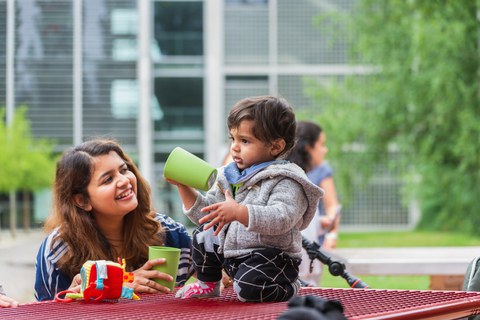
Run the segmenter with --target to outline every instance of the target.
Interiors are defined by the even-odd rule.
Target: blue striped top
[[[73,279],[66,275],[58,268],[57,263],[62,256],[69,250],[67,244],[58,239],[54,248],[51,247],[52,241],[59,232],[54,229],[43,241],[38,252],[36,262],[35,296],[38,301],[53,300],[58,292],[68,289]],[[191,265],[191,239],[186,229],[182,224],[177,222],[165,215],[157,213],[156,220],[160,222],[165,232],[165,246],[180,248],[181,252],[179,267],[176,281],[178,285],[182,285],[186,282],[188,273]]]

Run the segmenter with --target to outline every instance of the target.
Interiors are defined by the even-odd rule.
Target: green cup
[[[164,170],[164,176],[169,179],[176,181],[180,183],[197,189],[206,191],[209,190],[214,183],[217,175],[217,170],[203,160],[189,152],[177,146],[170,154],[166,162]]]
[[[154,259],[161,258],[165,258],[165,263],[158,265],[154,266],[152,269],[171,275],[174,281],[168,281],[161,279],[153,279],[158,283],[164,286],[169,288],[172,292],[175,286],[179,263],[181,249],[177,248],[162,246],[149,246],[149,260]]]

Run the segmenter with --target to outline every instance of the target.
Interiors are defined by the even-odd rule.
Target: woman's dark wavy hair
[[[69,249],[58,263],[59,267],[63,272],[71,277],[79,273],[82,266],[87,260],[107,260],[118,261],[113,248],[97,226],[93,214],[77,206],[74,200],[74,196],[80,194],[86,199],[90,199],[87,189],[94,170],[93,162],[96,157],[115,152],[124,160],[128,168],[136,177],[138,206],[124,217],[123,244],[122,251],[129,270],[134,270],[142,266],[148,259],[148,245],[163,245],[163,230],[160,223],[154,219],[155,213],[152,208],[150,187],[139,171],[130,157],[126,155],[118,143],[110,139],[95,139],[83,143],[65,152],[57,163],[55,180],[53,192],[53,213],[47,220],[45,227],[46,231],[51,231],[58,227],[58,234],[52,243],[52,249],[57,241],[62,240],[68,245]]]
[[[313,148],[323,130],[320,126],[312,122],[304,121],[300,121],[297,123],[296,136],[296,141],[295,145],[291,151],[288,156],[288,160],[299,165],[306,173],[312,169],[311,158],[310,154],[307,150],[307,146]]]
[[[271,96],[259,96],[242,99],[234,105],[229,113],[227,120],[227,125],[229,130],[237,128],[242,120],[253,120],[254,124],[253,131],[253,135],[262,142],[269,144],[278,139],[284,139],[286,144],[284,150],[277,156],[279,157],[287,153],[293,146],[295,142],[295,137],[296,123],[294,111],[288,102],[283,98]]]

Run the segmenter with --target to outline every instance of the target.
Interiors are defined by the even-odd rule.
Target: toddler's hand
[[[245,207],[237,203],[233,198],[228,190],[226,190],[225,193],[226,200],[203,208],[202,207],[201,212],[210,212],[198,221],[202,224],[208,221],[210,222],[204,226],[204,230],[207,230],[213,226],[217,225],[217,229],[215,230],[214,235],[217,236],[225,225],[231,222],[239,219],[237,218],[239,214],[242,210],[247,210]],[[247,214],[248,217],[248,211]]]
[[[164,177],[165,180],[169,183],[173,185],[179,187],[181,187],[186,186],[174,180],[167,178]]]

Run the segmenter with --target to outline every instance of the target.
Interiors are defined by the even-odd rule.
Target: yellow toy
[[[103,260],[98,260],[94,261],[90,260],[84,263],[80,272],[82,281],[80,294],[71,290],[65,290],[58,293],[55,298],[59,302],[71,302],[77,299],[83,299],[87,302],[96,302],[108,300],[116,300],[120,298],[125,298],[137,300],[141,299],[134,293],[132,288],[125,286],[125,283],[132,283],[134,279],[134,272],[125,272],[126,263],[124,258],[121,262],[119,257],[119,263]],[[60,298],[61,295],[65,295],[65,298]]]

